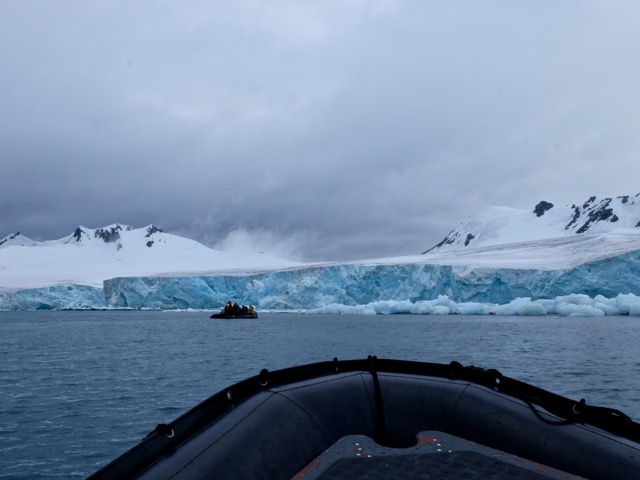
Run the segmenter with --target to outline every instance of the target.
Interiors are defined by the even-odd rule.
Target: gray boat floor
[[[426,431],[418,434],[416,446],[404,449],[398,449],[381,446],[368,437],[360,435],[351,435],[342,438],[293,477],[294,480],[352,480],[356,479],[379,480],[397,479],[408,480],[418,479],[445,480],[579,480],[584,478],[573,475],[497,450],[438,431]]]

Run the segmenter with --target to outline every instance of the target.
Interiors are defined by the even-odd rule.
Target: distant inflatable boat
[[[160,424],[139,444],[92,475],[91,479],[179,479],[331,479],[359,478],[536,479],[568,479],[627,480],[640,478],[640,425],[621,412],[572,400],[505,376],[496,371],[463,366],[454,361],[449,365],[373,358],[359,360],[329,361],[258,374],[219,392],[169,424]]]
[[[255,313],[247,314],[229,314],[222,312],[218,313],[215,313],[210,316],[210,318],[215,319],[253,319],[258,318],[258,314],[254,312]]]

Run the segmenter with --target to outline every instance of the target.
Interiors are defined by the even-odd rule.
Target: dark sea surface
[[[218,391],[265,368],[272,370],[305,363],[339,359],[366,358],[369,354],[381,357],[444,363],[456,360],[464,364],[499,369],[502,373],[574,399],[586,398],[587,403],[620,409],[638,421],[640,416],[640,317],[587,317],[414,316],[406,315],[383,316],[262,314],[258,320],[210,320],[208,312],[0,312],[0,479],[84,478],[131,447],[160,423],[167,423]]]

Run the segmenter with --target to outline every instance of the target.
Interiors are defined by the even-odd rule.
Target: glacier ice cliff
[[[408,313],[447,313],[562,314],[558,306],[570,304],[577,306],[571,311],[586,314],[627,314],[635,312],[632,299],[640,294],[640,252],[636,251],[565,270],[482,268],[412,263],[388,265],[342,264],[264,272],[250,275],[227,275],[184,277],[136,277],[111,279],[104,282],[105,304],[114,308],[195,309],[209,309],[221,307],[229,298],[264,310],[285,310],[327,312]]]
[[[15,290],[11,289],[0,290],[0,310],[44,310],[105,308],[105,302],[103,288],[81,285],[56,285],[40,288],[19,289]]]
[[[0,291],[0,310],[16,310],[83,308],[184,309],[219,309],[229,299],[256,306],[260,310],[299,311],[338,313],[496,314],[519,315],[612,315],[625,314],[640,315],[640,251],[635,251],[563,270],[471,267],[420,263],[394,264],[333,264],[240,274],[191,276],[120,277],[104,281],[103,289],[85,286],[62,286],[13,291]]]

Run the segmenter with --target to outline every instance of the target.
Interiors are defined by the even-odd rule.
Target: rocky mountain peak
[[[572,234],[600,233],[622,228],[640,228],[640,194],[633,196],[625,195],[612,198],[597,199],[595,195],[580,204],[567,205],[559,207],[545,200],[541,201],[530,212],[502,207],[486,207],[474,213],[453,230],[439,243],[424,253],[439,249],[452,250],[493,245],[532,241]]]

